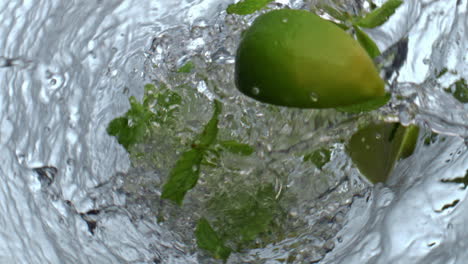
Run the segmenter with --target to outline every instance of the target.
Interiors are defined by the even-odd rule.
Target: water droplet
[[[381,139],[381,137],[382,137],[380,133],[377,133],[375,136],[376,139]]]
[[[195,172],[199,171],[198,170],[198,166],[194,165],[192,167],[192,171]]]
[[[361,139],[361,142],[365,142],[366,140],[363,136]]]
[[[260,93],[260,89],[258,87],[254,86],[252,89],[252,94],[254,95],[258,95]]]
[[[289,19],[286,18],[282,19],[283,24],[284,23],[287,23],[289,21],[287,20]]]
[[[312,92],[309,94],[310,99],[314,102],[317,102],[318,100],[318,95],[316,93]]]
[[[369,147],[371,146],[367,145],[364,147],[368,150],[371,148]]]

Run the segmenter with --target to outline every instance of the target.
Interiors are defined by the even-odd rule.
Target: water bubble
[[[361,140],[361,142],[365,142],[366,141],[365,137],[362,137]]]
[[[260,93],[260,89],[258,87],[254,86],[252,89],[252,94],[254,95],[258,95]]]
[[[368,150],[371,148],[369,147],[371,146],[367,145],[364,147]]]
[[[195,172],[199,171],[198,170],[198,166],[194,165],[192,167],[192,171]]]
[[[381,137],[382,137],[380,133],[376,133],[375,138],[377,139],[381,139]]]
[[[287,23],[289,21],[287,20],[289,19],[286,18],[282,19],[283,24],[284,23]]]
[[[318,95],[316,93],[312,92],[309,94],[310,99],[314,102],[317,102],[318,100]]]

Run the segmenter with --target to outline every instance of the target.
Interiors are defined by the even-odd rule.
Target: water
[[[398,164],[387,185],[370,186],[361,177],[345,154],[341,140],[351,135],[357,126],[375,117],[363,116],[357,117],[332,110],[323,111],[286,109],[259,104],[240,95],[232,84],[234,55],[241,33],[256,16],[227,16],[223,11],[231,1],[141,1],[137,4],[123,0],[110,3],[98,1],[84,3],[56,1],[5,1],[0,3],[1,30],[0,55],[0,114],[0,175],[2,182],[0,201],[2,228],[0,248],[0,263],[216,263],[206,253],[198,250],[194,242],[193,230],[198,217],[203,216],[214,222],[220,210],[205,205],[219,193],[236,194],[270,186],[274,198],[278,197],[274,210],[278,220],[273,234],[260,236],[240,253],[233,253],[228,263],[344,263],[463,263],[467,257],[465,241],[468,235],[465,225],[468,206],[463,184],[443,182],[466,174],[468,166],[468,107],[443,90],[466,75],[466,19],[467,1],[407,1],[389,22],[379,28],[368,31],[383,51],[408,36],[408,53],[394,86],[391,106],[382,110],[391,119],[398,119],[405,124],[416,123],[424,128],[414,155]],[[182,209],[160,199],[161,186],[179,154],[184,151],[210,118],[214,99],[222,100],[223,105],[218,138],[222,140],[237,140],[255,147],[255,153],[250,156],[241,156],[224,152],[218,160],[210,156],[210,160],[221,166],[202,166],[199,185],[187,194]],[[145,83],[166,84],[168,90],[179,92],[184,100],[171,127],[155,131],[150,143],[137,148],[153,155],[131,156],[106,132],[107,123],[129,109],[128,97],[134,95],[141,100]],[[322,148],[331,149],[331,160],[320,169],[311,162],[303,162],[303,156]],[[307,8],[317,2],[277,1],[272,7]],[[177,73],[177,69],[192,60],[195,68],[188,74]],[[352,12],[359,12],[359,4],[346,7]],[[443,134],[428,139],[431,130]],[[436,78],[445,67],[449,72]]]

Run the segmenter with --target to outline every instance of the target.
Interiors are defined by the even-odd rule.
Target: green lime
[[[373,62],[364,49],[349,35],[334,24],[308,11],[283,9],[269,12],[258,17],[245,33],[237,51],[236,62],[236,85],[241,92],[259,101],[276,105],[303,108],[325,108],[345,106],[362,103],[384,95],[384,82],[380,77]]]
[[[397,161],[409,157],[413,152],[416,145],[419,132],[419,128],[413,125],[405,127],[397,123],[379,123],[375,124],[371,124],[357,131],[351,138],[347,146],[347,151],[356,166],[365,177],[372,183],[385,182],[392,171]]]

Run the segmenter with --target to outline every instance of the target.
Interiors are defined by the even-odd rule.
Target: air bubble
[[[252,89],[252,94],[254,95],[258,95],[260,93],[260,89],[258,87],[254,86]]]
[[[310,99],[314,102],[317,102],[318,100],[318,95],[316,93],[312,92],[309,94]]]

